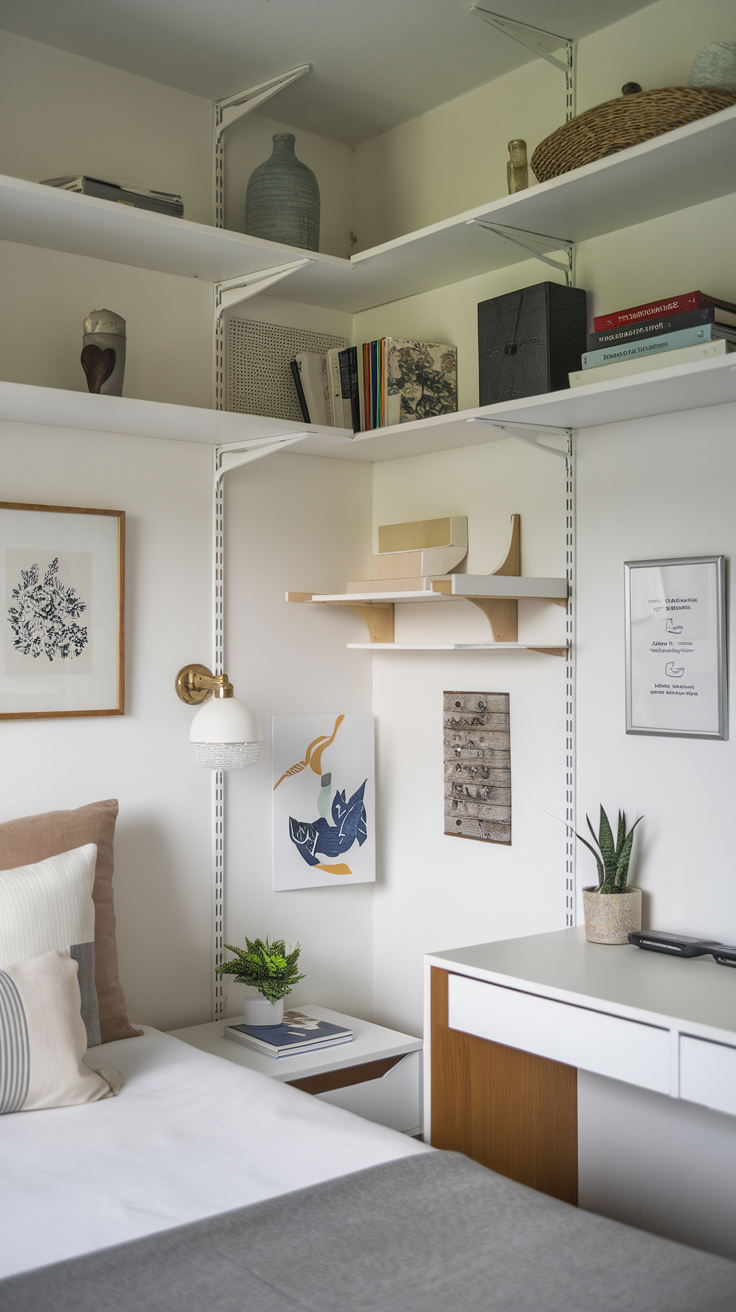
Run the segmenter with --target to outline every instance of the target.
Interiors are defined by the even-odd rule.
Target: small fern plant
[[[593,854],[596,860],[599,879],[597,892],[601,894],[619,894],[627,891],[627,880],[633,845],[634,832],[642,817],[638,818],[627,834],[625,813],[619,811],[618,815],[617,836],[615,841],[610,823],[602,804],[600,810],[599,835],[596,834],[587,815],[586,820],[597,849],[579,834],[575,835]]]
[[[296,983],[306,977],[298,972],[297,964],[301,949],[298,943],[288,952],[284,940],[264,941],[259,938],[252,941],[246,937],[244,949],[225,944],[226,949],[235,954],[235,959],[216,968],[219,975],[229,974],[234,975],[237,982],[257,989],[260,994],[270,1002],[277,1002],[288,995]]]

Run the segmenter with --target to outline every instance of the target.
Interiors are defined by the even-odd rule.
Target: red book
[[[736,315],[736,305],[721,299],[712,297],[699,291],[661,299],[653,302],[595,317],[594,328],[596,332],[642,321],[663,315],[672,316],[688,311],[706,306],[712,306],[727,312],[729,316],[716,314],[716,321],[734,322],[731,316]]]

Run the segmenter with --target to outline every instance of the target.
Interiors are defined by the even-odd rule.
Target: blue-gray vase
[[[317,251],[319,247],[320,203],[319,188],[315,174],[295,156],[295,136],[290,133],[278,133],[273,136],[273,154],[253,171],[247,186],[245,228],[247,234],[304,249]]]

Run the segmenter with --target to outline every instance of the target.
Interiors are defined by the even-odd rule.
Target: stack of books
[[[450,345],[387,337],[363,345],[362,389],[364,401],[364,429],[371,430],[457,411],[457,349]]]
[[[569,373],[570,387],[576,387],[621,376],[722,355],[732,351],[736,342],[736,305],[698,291],[599,316],[594,319],[594,333],[587,336],[587,351],[582,357],[581,370]]]
[[[453,346],[387,337],[356,347],[331,350],[323,354],[305,352],[295,356],[291,369],[302,415],[306,423],[318,423],[359,432],[457,411],[457,350]]]
[[[112,201],[126,206],[145,209],[175,217],[183,218],[183,204],[181,196],[177,194],[140,188],[132,185],[101,180],[85,175],[68,175],[47,180],[41,184],[68,191]]]
[[[356,346],[340,349],[332,349],[323,354],[304,352],[296,355],[290,366],[304,422],[349,429],[354,432],[361,430],[361,410],[359,394],[358,352]]]
[[[226,1022],[223,1027],[224,1036],[253,1050],[275,1058],[300,1055],[351,1042],[353,1037],[351,1030],[327,1021],[316,1020],[297,1010],[284,1011],[283,1023],[273,1027],[252,1026],[232,1021]]]

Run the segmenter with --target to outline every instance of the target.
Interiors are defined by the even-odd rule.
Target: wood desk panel
[[[432,1144],[436,1147],[459,1151],[506,1176],[570,1203],[577,1204],[577,1072],[575,1068],[448,1028],[448,972],[432,966],[431,981]]]

